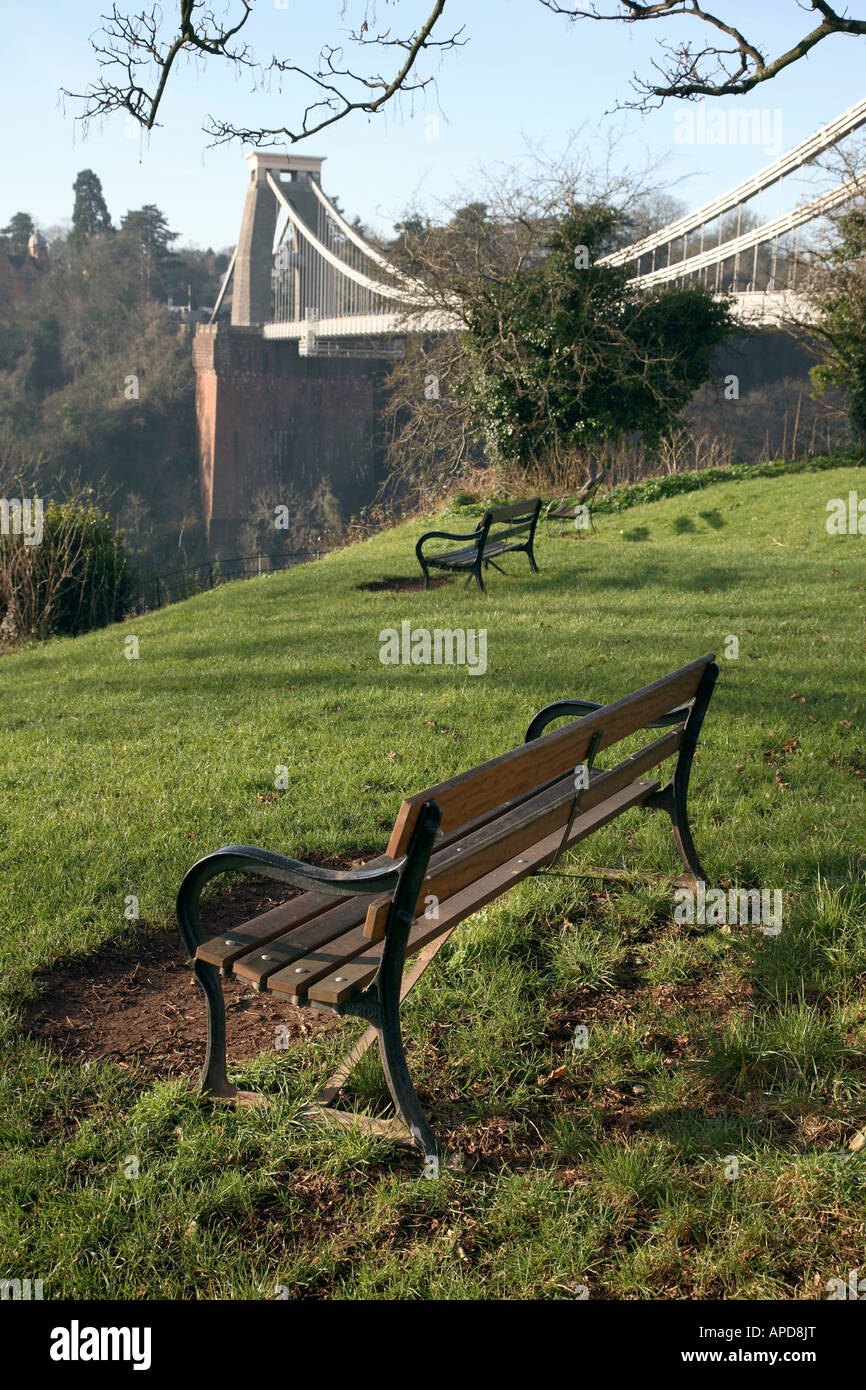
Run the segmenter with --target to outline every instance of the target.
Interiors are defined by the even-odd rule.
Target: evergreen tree
[[[128,211],[121,220],[121,237],[138,251],[141,259],[141,274],[146,295],[164,298],[169,291],[176,257],[171,248],[171,243],[178,239],[179,234],[169,230],[167,220],[159,208],[150,203],[139,209]]]
[[[79,172],[73,186],[75,197],[72,218],[71,244],[80,250],[85,243],[94,235],[107,234],[114,230],[104,197],[100,179],[92,170],[87,169]]]
[[[19,254],[26,252],[29,238],[35,230],[35,225],[30,215],[24,212],[17,212],[10,220],[7,226],[0,231],[0,236],[7,239],[8,249]]]

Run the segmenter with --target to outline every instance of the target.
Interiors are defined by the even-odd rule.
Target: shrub
[[[0,631],[9,640],[41,639],[54,634],[76,635],[122,619],[135,593],[135,578],[123,547],[121,536],[114,531],[111,519],[92,504],[73,500],[49,503],[43,510],[39,543],[27,544],[23,533],[0,534]]]
[[[638,483],[621,485],[613,489],[593,504],[593,511],[600,513],[620,512],[645,503],[684,493],[700,491],[711,484],[778,476],[803,472],[818,472],[843,466],[863,466],[863,454],[841,452],[837,454],[788,460],[781,459],[759,464],[733,464],[728,466],[676,473],[646,479]]]

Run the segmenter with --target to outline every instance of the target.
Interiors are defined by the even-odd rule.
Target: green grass
[[[810,1298],[863,1262],[865,1162],[845,1145],[866,1120],[863,662],[866,538],[827,536],[825,501],[863,486],[859,469],[714,483],[711,496],[681,495],[599,519],[592,538],[539,538],[540,577],[517,556],[491,577],[486,598],[451,583],[430,593],[363,592],[357,584],[414,571],[415,522],[291,572],[231,586],[77,640],[57,640],[0,660],[4,760],[0,769],[0,1004],[3,1034],[0,1276],[44,1279],[46,1297],[295,1297],[577,1297]],[[351,1035],[353,1024],[234,1069],[236,1078],[281,1097],[270,1109],[227,1111],[198,1103],[189,1084],[153,1082],[142,1070],[64,1062],[21,1032],[21,1008],[39,992],[39,971],[170,922],[178,881],[196,857],[227,842],[257,844],[297,856],[379,852],[402,797],[519,743],[533,712],[556,697],[611,700],[710,649],[723,668],[691,782],[695,836],[714,882],[784,890],[781,935],[675,924],[671,889],[650,876],[679,872],[665,818],[630,812],[570,860],[637,871],[622,887],[591,878],[531,879],[459,929],[404,1010],[412,1067],[433,1114],[478,1161],[473,1170],[425,1180],[418,1163],[378,1139],[306,1130],[296,1116]],[[378,633],[406,619],[416,626],[487,628],[488,671],[381,664]],[[385,1094],[377,1060],[370,1054],[355,1080],[356,1103],[380,1108]],[[139,898],[141,921],[124,920],[126,896]],[[274,791],[277,766],[288,768],[288,791]],[[728,636],[739,637],[739,659],[724,659]],[[138,660],[123,656],[128,636],[139,638]]]

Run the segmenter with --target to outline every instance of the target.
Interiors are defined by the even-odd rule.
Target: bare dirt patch
[[[107,943],[90,957],[56,966],[42,976],[42,992],[25,1017],[25,1026],[63,1055],[78,1062],[108,1058],[124,1068],[137,1063],[158,1078],[196,1076],[203,1062],[206,1024],[204,996],[193,977],[177,930],[173,928],[140,935],[137,939]],[[286,1026],[289,1042],[338,1026],[338,1019],[328,1011],[297,1009],[232,977],[224,980],[229,1060],[238,1062],[274,1048],[276,1025]],[[293,896],[290,890],[273,897],[259,882],[237,884],[230,893],[202,905],[202,922],[208,932],[226,931]]]
[[[378,592],[377,591],[399,592],[410,591],[423,591],[425,587],[423,579],[397,576],[386,576],[379,580],[361,583],[355,586],[357,590]],[[445,577],[431,577],[429,583],[429,590],[438,587],[448,582]]]

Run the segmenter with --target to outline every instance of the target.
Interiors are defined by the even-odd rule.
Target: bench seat
[[[255,985],[258,990],[275,992],[297,1006],[336,1008],[367,988],[376,974],[382,956],[382,941],[372,943],[363,931],[369,900],[358,895],[346,899],[337,907],[325,896],[308,892],[221,937],[215,937],[197,947],[196,958]],[[440,902],[436,919],[417,916],[408,935],[405,957],[410,958],[443,933],[502,894],[503,889],[540,870],[565,848],[571,847],[632,806],[639,805],[660,788],[657,780],[630,783],[574,819],[563,846],[563,833],[558,828]],[[455,851],[471,850],[471,840],[453,842]]]

